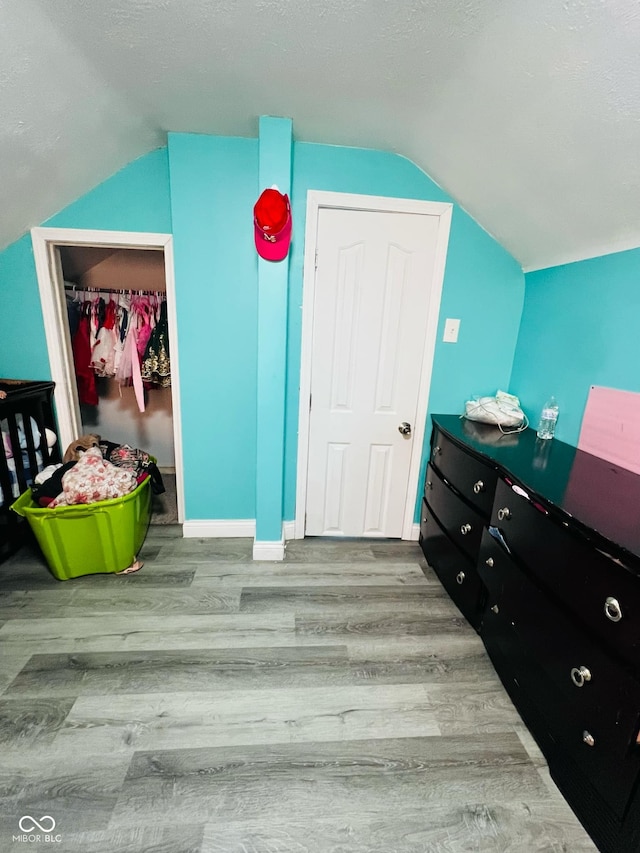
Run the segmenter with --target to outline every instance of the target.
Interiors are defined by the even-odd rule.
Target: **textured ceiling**
[[[259,114],[292,116],[295,139],[394,150],[417,162],[528,269],[640,245],[640,4],[631,0],[252,0],[0,0],[0,243],[4,246],[136,157],[164,142],[166,130],[255,136]]]

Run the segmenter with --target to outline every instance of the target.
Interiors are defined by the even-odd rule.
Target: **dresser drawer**
[[[521,673],[528,657],[527,645],[515,629],[523,605],[522,582],[522,572],[489,532],[484,529],[477,566],[480,578],[487,591],[486,603],[481,624],[480,634],[491,657],[494,658],[494,649],[499,648],[502,666],[509,660],[509,670],[514,674]],[[505,673],[499,672],[504,681]],[[543,613],[548,609],[545,605]]]
[[[640,769],[639,747],[632,742],[635,737],[635,727],[631,725],[627,714],[622,714],[619,721],[610,706],[602,708],[588,703],[571,702],[558,692],[556,683],[550,679],[536,658],[532,657],[529,667],[523,666],[516,676],[519,686],[526,694],[529,704],[534,706],[539,717],[545,721],[545,729],[560,751],[572,761],[620,818],[622,818],[639,777]]]
[[[470,624],[477,628],[480,620],[483,588],[474,565],[454,544],[435,518],[424,499],[422,505],[420,532],[420,543],[428,563],[435,572],[448,593]]]
[[[431,455],[431,462],[442,474],[460,493],[463,497],[473,505],[484,518],[488,519],[492,509],[494,491],[498,477],[496,469],[478,459],[459,447],[440,431],[436,429],[432,438]]]
[[[516,628],[521,640],[569,699],[593,699],[594,693],[599,695],[609,682],[608,670],[614,666],[618,678],[631,678],[621,666],[604,653],[576,622],[566,616],[558,603],[550,599],[529,580],[489,531],[484,530],[478,561],[478,572],[489,594],[489,603],[497,604],[512,626]],[[598,671],[595,689],[592,681],[577,674],[585,665],[591,673]],[[587,688],[581,695],[577,695],[578,683]],[[573,669],[577,670],[573,681],[571,676]]]
[[[556,761],[571,761],[589,783],[616,814],[619,820],[623,817],[636,785],[640,771],[640,759],[637,748],[621,743],[621,738],[616,726],[603,714],[576,705],[559,696],[555,684],[540,667],[534,657],[528,657],[515,676],[516,683],[526,697],[526,703],[535,710],[535,714],[542,723],[539,734],[555,743]]]
[[[533,651],[540,664],[567,699],[581,706],[614,710],[619,727],[621,723],[620,708],[624,705],[632,709],[631,716],[634,726],[640,711],[640,683],[620,664],[605,651],[601,644],[555,606],[525,578],[521,576],[520,587],[521,604],[516,621],[516,629]]]
[[[500,556],[495,542],[492,551],[494,579],[488,598],[488,607],[480,633],[491,641],[491,630],[496,631],[489,618],[503,621],[503,634],[498,638],[503,647],[508,640],[508,629],[512,630],[510,657],[515,667],[515,679],[546,725],[550,737],[584,772],[592,784],[621,818],[640,772],[640,748],[636,743],[640,722],[640,683],[606,653],[522,574],[518,575],[507,555]],[[515,636],[520,645],[519,662],[513,650]],[[480,570],[483,580],[488,577],[488,566]],[[481,555],[490,552],[484,539]]]
[[[462,499],[440,476],[431,465],[428,465],[425,483],[425,498],[431,510],[455,544],[475,562],[477,555],[484,526],[484,519]]]
[[[591,637],[526,577],[490,534],[485,530],[479,555],[478,572],[489,593],[480,632],[492,658],[497,650],[510,660],[514,680],[544,722],[549,736],[588,776],[591,783],[621,817],[640,769],[640,748],[636,744],[640,722],[640,683],[622,666],[603,651],[598,640]]]
[[[485,527],[482,536],[478,559],[478,572],[484,585],[492,596],[501,598],[510,591],[519,598],[520,588],[521,570],[512,560]]]
[[[498,480],[491,524],[499,527],[512,553],[542,585],[548,589],[591,631],[604,641],[610,650],[640,670],[640,578],[629,572],[610,557],[598,550],[584,538],[566,527],[534,501],[516,491],[506,481]]]

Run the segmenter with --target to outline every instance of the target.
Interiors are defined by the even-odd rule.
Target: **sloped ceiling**
[[[246,0],[0,0],[0,244],[6,245],[136,157],[164,143],[166,130],[254,136],[259,114],[292,116],[296,139],[397,151],[415,161],[527,268],[536,268],[640,245],[640,4],[631,0]]]

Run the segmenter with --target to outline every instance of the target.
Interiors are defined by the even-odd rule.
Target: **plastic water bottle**
[[[559,413],[559,407],[553,395],[545,404],[541,412],[539,424],[537,430],[537,437],[540,439],[551,439],[554,437],[556,425]]]

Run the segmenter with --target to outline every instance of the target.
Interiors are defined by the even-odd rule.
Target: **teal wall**
[[[557,398],[561,410],[555,435],[560,439],[576,446],[590,386],[597,385],[640,392],[640,335],[637,327],[640,308],[640,248],[526,274],[524,308],[512,374],[512,389],[520,398],[534,428],[544,401],[552,394]]]
[[[258,183],[258,140],[171,133],[168,139],[174,244],[180,367],[180,380],[186,519],[255,519],[257,336],[257,259],[253,236],[253,211]]]
[[[51,379],[42,314],[30,235],[26,235],[0,253],[0,376],[27,379]]]
[[[288,289],[289,275],[289,255],[280,262],[271,262],[258,257],[258,335],[257,408],[256,511],[256,541],[282,541],[284,477],[286,376]],[[259,124],[259,189],[275,186],[288,197],[291,193],[292,147],[292,123],[291,119],[263,116]]]
[[[134,162],[44,224],[63,227],[172,232],[174,240],[186,519],[248,519],[256,517],[258,361],[258,262],[253,241],[252,210],[260,189],[260,140],[171,133],[167,146]],[[458,206],[454,206],[429,404],[429,412],[461,412],[466,398],[509,386],[524,294],[524,277],[516,261]],[[280,341],[280,352],[286,351],[286,390],[284,443],[283,517],[294,519],[295,503],[303,259],[307,189],[442,201],[452,200],[411,161],[391,153],[294,142],[292,168],[293,239],[290,251],[286,341]],[[0,374],[37,378],[50,376],[30,240],[27,236],[0,253]],[[462,319],[458,345],[441,343],[445,317]]]
[[[163,148],[152,152],[131,163],[107,180],[42,224],[43,226],[93,229],[138,231],[171,233],[171,225],[167,150]],[[0,376],[34,379],[51,378],[31,241],[31,236],[27,234],[0,253]]]
[[[456,204],[453,213],[429,403],[429,413],[462,412],[465,399],[473,395],[493,394],[499,387],[507,391],[517,338],[524,294],[524,276],[518,263]],[[309,189],[449,202],[453,201],[430,178],[409,160],[392,153],[305,143],[294,143],[292,203],[294,227],[290,267],[285,492],[285,519],[293,519],[295,514],[298,396],[300,363],[301,317],[306,194]],[[462,319],[458,344],[442,344],[444,322],[447,317]],[[431,430],[427,424],[420,480],[426,466],[426,450]],[[417,497],[416,521],[420,502]]]

